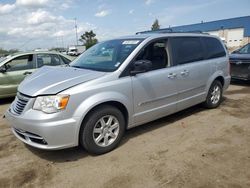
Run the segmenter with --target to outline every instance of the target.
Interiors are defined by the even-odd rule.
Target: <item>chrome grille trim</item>
[[[44,139],[44,138],[38,135],[22,130],[21,129],[13,128],[12,130],[21,138],[27,141],[28,142],[32,142],[37,144],[46,145],[47,145],[47,143]]]
[[[29,98],[28,97],[23,95],[19,93],[18,92],[15,100],[13,103],[11,112],[12,111],[15,115],[21,115],[21,114],[23,111],[25,107],[29,100]]]

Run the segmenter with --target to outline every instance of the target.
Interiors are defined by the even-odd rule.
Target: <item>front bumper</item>
[[[15,115],[9,110],[4,114],[9,123],[15,136],[19,139],[25,143],[29,145],[40,149],[53,150],[67,148],[77,146],[78,144],[79,123],[80,119],[76,117],[77,118],[62,119],[64,118],[59,116],[60,113],[54,114],[43,114],[42,112],[30,109],[23,114],[19,116]]]

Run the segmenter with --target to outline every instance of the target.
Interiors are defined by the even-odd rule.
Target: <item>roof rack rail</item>
[[[200,30],[196,30],[184,31],[173,31],[173,29],[171,28],[166,28],[168,29],[163,29],[155,30],[149,31],[151,30],[147,31],[137,32],[136,35],[141,34],[156,33],[198,33],[209,34],[207,33],[206,33]]]

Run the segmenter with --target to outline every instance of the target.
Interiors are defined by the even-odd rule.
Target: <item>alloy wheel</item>
[[[106,116],[101,117],[96,123],[93,130],[93,138],[95,142],[98,146],[105,147],[109,146],[110,145],[115,141],[118,136],[119,132],[119,126],[120,128],[119,122],[115,116],[110,115],[106,115]]]

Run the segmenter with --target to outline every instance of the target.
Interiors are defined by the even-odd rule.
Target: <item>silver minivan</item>
[[[45,66],[26,78],[18,87],[18,94],[5,115],[9,122],[15,136],[28,145],[43,149],[60,149],[82,145],[89,153],[102,154],[111,151],[119,144],[126,129],[134,127],[176,112],[197,104],[202,103],[209,108],[215,108],[221,103],[223,91],[228,88],[230,81],[228,53],[219,38],[204,34],[178,33],[168,33],[166,34],[142,34],[120,38],[99,43],[89,49],[75,60],[69,66],[53,67]]]

